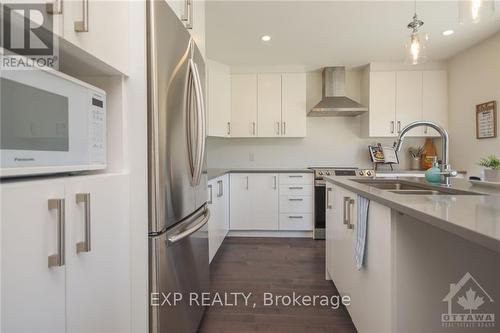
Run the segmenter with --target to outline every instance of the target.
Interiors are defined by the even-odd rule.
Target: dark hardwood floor
[[[264,306],[264,293],[271,293],[275,295],[290,295],[294,292],[301,295],[326,295],[330,297],[338,294],[332,282],[325,280],[325,265],[324,242],[301,238],[226,238],[211,265],[211,293],[237,292],[252,293],[248,306],[244,306],[244,298],[240,297],[238,306],[212,306],[208,308],[198,332],[289,332],[336,332],[340,333],[357,332],[346,309],[342,306],[335,310],[327,306]]]

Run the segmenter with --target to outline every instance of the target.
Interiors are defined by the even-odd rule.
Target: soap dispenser
[[[433,183],[440,183],[441,179],[441,171],[438,164],[437,159],[437,157],[433,157],[432,167],[428,169],[425,173],[425,177],[428,182]]]

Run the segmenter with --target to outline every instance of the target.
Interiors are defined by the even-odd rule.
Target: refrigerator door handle
[[[193,121],[197,121],[197,119],[193,119],[193,114],[192,103],[193,97],[194,75],[194,66],[192,61],[190,58],[188,65],[189,70],[188,73],[187,83],[186,106],[186,110],[187,118],[186,116],[187,138],[187,143],[188,157],[191,179],[191,183],[193,186],[196,185],[196,164],[197,166],[196,156],[193,156],[194,147],[193,146],[193,131],[192,129]],[[195,125],[198,126],[198,124]]]
[[[195,166],[195,185],[199,185],[201,178],[202,171],[205,152],[206,136],[206,127],[205,110],[201,80],[199,74],[198,68],[195,62],[191,58],[190,63],[193,67],[194,85],[196,95],[197,127],[198,131],[197,136],[197,158]]]
[[[208,208],[206,208],[201,216],[197,216],[193,221],[186,221],[187,227],[182,226],[173,231],[171,236],[167,234],[167,246],[170,246],[178,242],[194,233],[204,226],[208,221],[210,217],[210,212]]]

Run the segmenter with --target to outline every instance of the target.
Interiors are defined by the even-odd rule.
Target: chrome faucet
[[[451,187],[450,177],[454,177],[457,176],[457,171],[451,169],[449,162],[449,136],[447,132],[444,128],[437,124],[433,122],[427,121],[416,121],[409,124],[399,131],[399,135],[397,140],[394,144],[394,148],[398,153],[401,149],[402,145],[404,139],[406,135],[411,129],[422,126],[427,126],[432,128],[436,130],[440,135],[442,139],[442,160],[440,165],[441,175],[441,186]]]

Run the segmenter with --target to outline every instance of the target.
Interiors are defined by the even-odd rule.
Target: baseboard
[[[228,233],[227,237],[271,237],[304,238],[313,238],[313,231],[239,231],[233,230]]]

